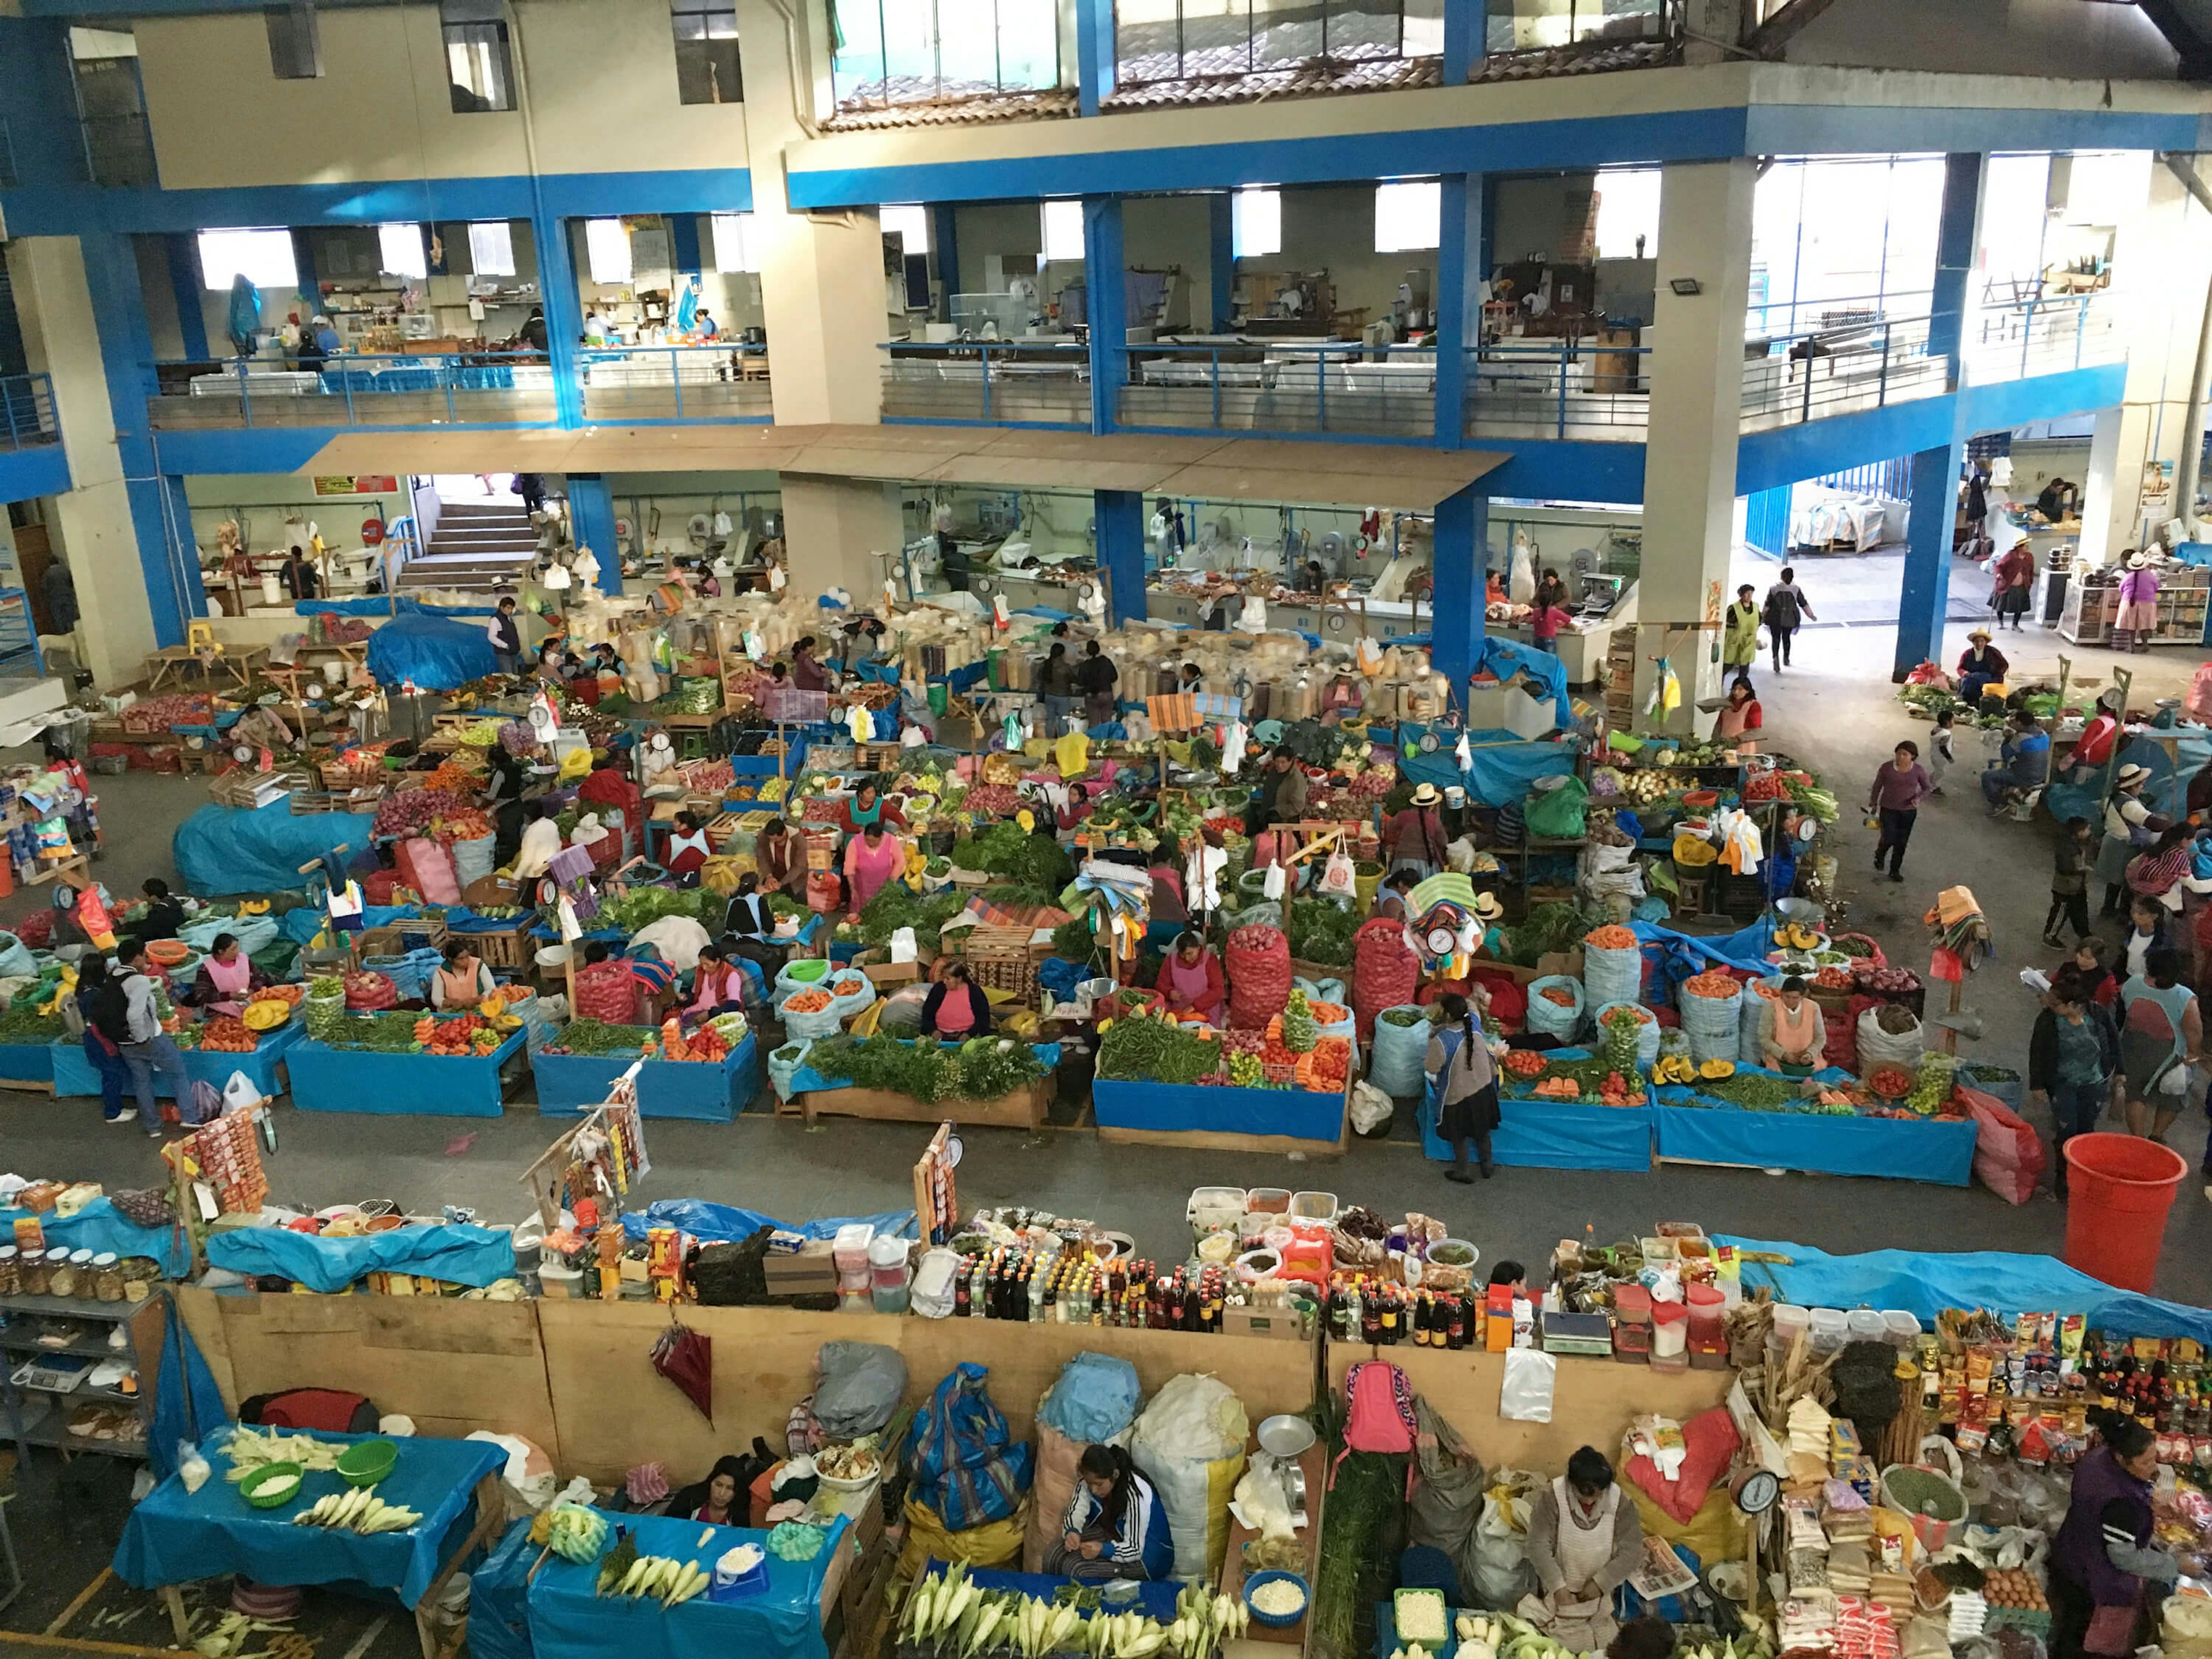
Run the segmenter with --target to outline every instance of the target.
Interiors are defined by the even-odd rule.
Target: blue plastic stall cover
[[[417,688],[447,691],[496,672],[497,659],[483,627],[471,622],[417,615],[398,617],[371,634],[367,652],[368,665],[379,684],[395,687],[411,681]]]
[[[1718,1242],[1747,1250],[1790,1257],[1790,1267],[1746,1261],[1741,1268],[1747,1291],[1759,1283],[1772,1286],[1777,1299],[1803,1306],[1854,1307],[1862,1305],[1912,1312],[1927,1326],[1945,1309],[1989,1308],[2008,1316],[2027,1311],[2081,1312],[2091,1328],[2146,1336],[2179,1336],[2212,1344],[2212,1311],[2113,1288],[2049,1256],[2002,1253],[1885,1250],[1850,1255],[1832,1255],[1808,1246],[1721,1234]]]
[[[282,935],[302,945],[309,943],[324,927],[326,913],[319,907],[300,907],[286,913],[279,923]],[[419,906],[365,906],[362,915],[364,929],[388,926],[419,916]]]
[[[305,1024],[296,1018],[290,1024],[258,1035],[255,1051],[243,1054],[186,1049],[183,1055],[186,1077],[193,1082],[205,1082],[222,1093],[234,1074],[243,1073],[259,1094],[270,1098],[285,1092],[277,1072],[290,1048],[305,1039]],[[56,1095],[60,1097],[95,1097],[102,1093],[99,1073],[79,1041],[58,1037],[50,1047],[51,1065]],[[157,1073],[154,1082],[156,1098],[174,1098],[175,1091],[167,1077]]]
[[[1343,1093],[1120,1082],[1096,1079],[1092,1090],[1095,1120],[1099,1127],[1146,1132],[1192,1132],[1279,1137],[1336,1145],[1343,1137],[1347,1098]]]
[[[511,1233],[471,1225],[441,1224],[352,1237],[325,1237],[276,1227],[246,1228],[210,1235],[206,1245],[210,1264],[246,1276],[278,1276],[324,1293],[343,1292],[370,1271],[401,1271],[480,1289],[517,1274]]]
[[[258,811],[207,805],[180,823],[173,838],[172,860],[190,892],[201,897],[303,890],[301,866],[346,846],[357,854],[368,847],[374,817],[366,814],[318,813],[295,816],[283,802]]]
[[[1652,1153],[1652,1115],[1649,1108],[1609,1107],[1560,1101],[1500,1098],[1501,1123],[1492,1137],[1493,1163],[1514,1167],[1649,1171]],[[1433,1161],[1451,1161],[1455,1150],[1437,1133],[1437,1102],[1433,1084],[1418,1106],[1418,1118],[1425,1154]]]
[[[1475,661],[1476,670],[1486,670],[1501,680],[1510,679],[1516,671],[1541,684],[1554,698],[1556,723],[1563,728],[1572,729],[1574,720],[1565,670],[1560,658],[1555,653],[1540,651],[1532,646],[1485,635],[1480,641]]]
[[[181,1479],[172,1474],[131,1511],[112,1564],[118,1577],[142,1589],[234,1574],[267,1584],[296,1585],[349,1583],[395,1591],[406,1607],[418,1603],[447,1552],[447,1534],[470,1507],[477,1481],[504,1468],[507,1451],[494,1442],[410,1437],[402,1441],[398,1462],[376,1490],[380,1500],[421,1511],[423,1522],[404,1532],[362,1534],[339,1528],[292,1526],[289,1517],[323,1497],[347,1490],[340,1476],[330,1470],[308,1474],[292,1504],[264,1511],[246,1506],[226,1477],[229,1461],[221,1447],[203,1447],[214,1472],[197,1493],[187,1493]],[[368,1437],[318,1434],[315,1437],[349,1444]]]
[[[2212,738],[2191,732],[2156,739],[2142,736],[2130,736],[2120,749],[2118,759],[2124,764],[2141,764],[2151,773],[2142,796],[2153,811],[2178,819],[2186,812],[2186,783],[2212,759]],[[2083,782],[2069,782],[2063,770],[2046,788],[2044,805],[2062,823],[2075,815],[2100,823],[2100,793],[2105,776],[2104,769],[2094,768]]]
[[[45,1043],[0,1043],[0,1081],[52,1082],[53,1073],[53,1056],[51,1042]]]
[[[520,1029],[508,1035],[491,1054],[454,1056],[334,1048],[309,1038],[298,1042],[287,1059],[294,1108],[309,1111],[434,1116],[495,1117],[501,1115],[504,1091],[503,1068],[523,1049],[528,1032]]]
[[[174,1298],[166,1299],[164,1340],[148,1451],[156,1477],[165,1479],[175,1474],[179,1442],[200,1443],[230,1422],[220,1390],[185,1322]]]
[[[115,1210],[109,1198],[94,1199],[72,1217],[62,1217],[51,1210],[37,1217],[49,1245],[72,1250],[86,1249],[97,1254],[112,1251],[119,1257],[139,1256],[159,1261],[167,1277],[182,1278],[191,1272],[191,1248],[177,1226],[143,1228]],[[31,1217],[31,1212],[0,1206],[0,1237],[12,1237],[15,1223]]]
[[[726,1659],[742,1653],[748,1659],[826,1659],[821,1601],[825,1575],[849,1520],[841,1516],[830,1529],[821,1550],[810,1560],[791,1561],[765,1551],[766,1586],[724,1601],[707,1593],[672,1607],[596,1594],[599,1562],[573,1562],[550,1556],[526,1589],[530,1632],[536,1659],[600,1659],[617,1652],[630,1659]],[[610,1515],[610,1527],[633,1532],[640,1555],[659,1555],[711,1570],[718,1558],[743,1542],[765,1547],[767,1532],[717,1526],[702,1546],[701,1523],[664,1516]]]
[[[1535,780],[1545,776],[1572,775],[1576,763],[1575,751],[1559,743],[1520,740],[1512,732],[1496,730],[1469,732],[1471,771],[1462,772],[1456,761],[1456,732],[1438,731],[1439,747],[1432,753],[1406,756],[1402,749],[1430,729],[1418,722],[1404,722],[1397,730],[1398,763],[1402,778],[1410,782],[1467,787],[1477,804],[1493,805],[1517,805],[1527,798]]]
[[[531,1518],[517,1520],[471,1576],[471,1585],[467,1644],[473,1659],[532,1659],[528,1628],[526,1597],[531,1570],[543,1552],[529,1541]]]
[[[833,1239],[840,1227],[855,1222],[871,1224],[878,1235],[905,1238],[920,1237],[914,1210],[863,1216],[819,1218],[799,1223],[785,1223],[761,1212],[696,1199],[657,1200],[642,1212],[625,1212],[622,1218],[626,1237],[634,1243],[644,1241],[651,1227],[675,1228],[705,1243],[741,1242],[764,1226],[790,1231],[816,1242]]]
[[[488,617],[494,613],[491,606],[447,606],[432,605],[401,595],[396,600],[381,597],[349,599],[320,599],[295,602],[295,614],[305,617],[334,613],[343,617],[384,619],[394,616],[422,615],[441,617]]]
[[[1814,1114],[1765,1112],[1662,1103],[1655,1109],[1660,1154],[1664,1158],[1838,1175],[1887,1177],[1959,1187],[1970,1185],[1977,1131],[1972,1121],[1926,1121]]]

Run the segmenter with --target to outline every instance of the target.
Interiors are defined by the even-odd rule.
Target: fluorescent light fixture
[[[711,216],[711,228],[717,270],[725,273],[757,272],[759,266],[758,253],[753,244],[753,214],[748,213],[720,213]]]
[[[1440,243],[1441,185],[1437,180],[1377,185],[1375,195],[1375,252],[1382,253],[1437,249]]]
[[[258,288],[275,289],[296,287],[298,276],[291,231],[281,229],[215,229],[198,232],[198,240],[205,287],[211,290],[228,290],[236,275],[243,274]]]
[[[1232,258],[1238,258],[1278,254],[1281,247],[1281,198],[1279,191],[1262,187],[1244,187],[1232,194]]]
[[[927,210],[922,204],[885,204],[879,209],[880,228],[885,234],[896,234],[901,235],[903,252],[908,256],[930,252]]]
[[[501,220],[471,223],[468,228],[472,274],[481,276],[516,275],[516,270],[510,222]]]
[[[381,224],[378,228],[380,248],[380,270],[383,273],[420,279],[428,277],[426,254],[420,228],[416,222]]]
[[[592,282],[601,284],[619,286],[629,283],[633,273],[629,238],[625,226],[620,218],[589,219],[586,224],[587,262]]]
[[[1042,204],[1042,256],[1046,261],[1082,262],[1085,255],[1083,204],[1079,198],[1048,199]]]

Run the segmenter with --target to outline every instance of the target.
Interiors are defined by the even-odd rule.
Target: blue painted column
[[[1958,384],[1964,313],[1969,301],[1969,285],[1978,240],[1978,219],[1986,169],[1986,157],[1978,153],[1949,154],[1945,159],[1945,181],[1940,215],[1936,270],[1931,294],[1929,352],[1948,359],[1951,386]]]
[[[192,361],[210,361],[203,303],[201,275],[193,237],[189,233],[169,233],[163,237],[164,250],[178,316],[183,356]]]
[[[957,207],[951,203],[935,204],[931,210],[931,228],[933,254],[943,299],[938,320],[949,322],[951,319],[951,299],[960,289]]]
[[[168,545],[173,549],[188,616],[201,617],[210,614],[202,571],[192,532],[191,509],[184,476],[165,473],[160,480],[167,511],[165,528]]]
[[[562,427],[574,428],[583,425],[582,382],[580,356],[582,312],[568,221],[540,212],[531,220],[536,249],[538,282],[555,386],[556,419]]]
[[[1117,64],[1115,31],[1115,0],[1075,0],[1079,113],[1085,118],[1099,114],[1101,100],[1113,91]]]
[[[1434,443],[1442,447],[1462,447],[1471,349],[1480,343],[1483,284],[1487,272],[1483,262],[1486,175],[1447,174],[1440,181],[1440,236],[1437,270]]]
[[[1467,82],[1473,65],[1485,56],[1487,15],[1486,0],[1443,0],[1443,36],[1441,69],[1443,85],[1457,86]]]
[[[295,228],[291,234],[295,264],[295,284],[298,299],[304,308],[301,318],[303,325],[324,306],[310,232]]]
[[[599,585],[603,592],[619,593],[623,590],[620,565],[621,550],[616,532],[612,499],[603,475],[570,473],[566,477],[572,537],[579,547],[589,546],[600,565]]]
[[[164,489],[147,403],[156,389],[152,343],[135,252],[130,235],[100,233],[79,237],[87,288],[98,337],[116,442],[155,641],[162,646],[183,643],[186,617],[197,614],[198,580],[182,567],[198,563],[175,544],[164,507]]]
[[[1226,331],[1233,322],[1235,270],[1232,195],[1225,192],[1209,196],[1209,267],[1211,301],[1209,326],[1216,331]]]
[[[1925,659],[1942,660],[1960,482],[1966,453],[1962,439],[1951,444],[1916,452],[1911,458],[1908,540],[1893,665],[1893,682],[1900,683]]]
[[[1119,198],[1097,197],[1084,199],[1085,268],[1090,364],[1092,380],[1092,431],[1103,434],[1115,429],[1118,391],[1127,374],[1127,309],[1121,203]]]
[[[1436,669],[1446,677],[1454,704],[1464,708],[1466,687],[1484,638],[1486,586],[1487,497],[1469,485],[1438,503],[1435,516],[1433,543],[1433,641],[1431,653]]]
[[[671,254],[675,270],[679,275],[698,276],[703,270],[697,216],[687,213],[667,215],[670,234]]]
[[[1108,622],[1113,626],[1146,617],[1146,524],[1143,497],[1140,492],[1103,489],[1094,491],[1097,564],[1107,579]]]

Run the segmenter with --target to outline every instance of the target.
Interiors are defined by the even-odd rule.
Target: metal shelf
[[[15,1354],[127,1360],[142,1371],[140,1392],[133,1396],[84,1383],[66,1394],[16,1386],[6,1380],[15,1365],[0,1373],[0,1418],[4,1418],[7,1433],[25,1456],[31,1447],[48,1447],[65,1453],[88,1452],[131,1460],[145,1459],[150,1431],[150,1395],[144,1384],[141,1358],[129,1334],[129,1322],[153,1303],[18,1295],[0,1297],[0,1312],[12,1322],[0,1331],[0,1349]],[[88,1405],[129,1410],[143,1429],[137,1439],[123,1442],[70,1434],[66,1425],[75,1409]],[[102,1328],[99,1338],[55,1346],[39,1344],[28,1320],[66,1320]],[[115,1328],[126,1333],[122,1347],[110,1346],[109,1339]]]

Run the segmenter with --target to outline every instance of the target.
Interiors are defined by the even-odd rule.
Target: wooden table
[[[184,645],[163,647],[149,655],[148,693],[153,692],[171,678],[182,681],[182,671],[187,664],[199,664],[203,682],[212,680],[219,668],[241,690],[251,685],[256,669],[268,654],[268,647],[254,646],[222,651],[210,659],[204,659],[199,652]]]
[[[1306,1552],[1303,1575],[1310,1587],[1317,1583],[1327,1458],[1324,1447],[1318,1443],[1301,1454],[1297,1461],[1305,1478],[1307,1523],[1298,1534]],[[1257,1535],[1231,1515],[1227,1548],[1219,1577],[1219,1591],[1242,1602],[1246,1576],[1243,1553],[1244,1545]],[[1242,1639],[1297,1646],[1304,1644],[1309,1618],[1304,1617],[1287,1626],[1272,1626],[1253,1620]],[[1247,1450],[1259,1449],[1255,1437]]]

